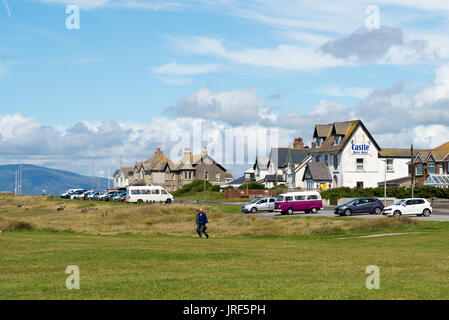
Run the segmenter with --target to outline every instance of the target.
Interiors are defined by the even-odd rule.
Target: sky
[[[322,1],[210,0],[164,1],[126,0],[1,0],[0,5],[0,164],[29,163],[91,175],[93,161],[95,174],[105,176],[116,168],[149,158],[158,146],[175,161],[185,145],[197,153],[206,144],[212,155],[236,176],[253,163],[255,155],[266,155],[271,145],[290,147],[295,137],[303,137],[306,144],[310,145],[315,124],[361,119],[382,148],[407,148],[412,144],[420,148],[432,148],[449,140],[449,3],[437,0]],[[224,155],[230,148],[225,139],[226,132],[244,142],[246,152],[240,162],[235,155]],[[265,148],[251,140],[255,135],[265,142]],[[264,130],[276,131],[276,144],[272,139]],[[74,14],[79,8],[79,21]]]

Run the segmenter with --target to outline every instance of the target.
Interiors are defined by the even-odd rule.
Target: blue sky
[[[446,66],[449,55],[448,5],[440,1],[400,1],[396,0],[366,1],[308,1],[224,0],[218,1],[196,0],[183,1],[105,0],[29,0],[17,1],[7,0],[0,4],[0,98],[0,144],[4,150],[0,155],[0,163],[25,162],[61,168],[71,153],[75,171],[86,173],[86,163],[95,158],[103,168],[116,166],[120,154],[124,154],[128,164],[150,156],[157,145],[169,150],[174,143],[167,140],[168,128],[192,129],[192,121],[200,119],[207,125],[216,128],[236,128],[278,127],[282,134],[281,143],[288,145],[294,136],[302,136],[309,142],[315,123],[350,120],[354,117],[363,119],[383,147],[405,147],[412,143],[427,148],[448,140],[449,117],[445,106],[449,77]],[[66,29],[66,6],[72,4],[80,7],[80,30]],[[367,6],[373,4],[379,7],[380,29],[366,30]],[[103,145],[115,126],[121,130],[112,145]],[[385,128],[383,119],[391,119],[406,117],[392,128]],[[57,146],[36,147],[36,142],[51,138]],[[432,110],[438,117],[423,115],[422,110]],[[77,141],[67,145],[68,135]]]

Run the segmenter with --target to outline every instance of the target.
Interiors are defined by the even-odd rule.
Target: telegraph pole
[[[411,146],[411,178],[411,182],[412,198],[414,198],[414,194],[415,178],[415,171],[414,156],[414,152],[413,143]]]

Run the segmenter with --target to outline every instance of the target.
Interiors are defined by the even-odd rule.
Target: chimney
[[[207,146],[204,146],[203,149],[203,153],[202,154],[203,156],[208,154],[208,151]]]
[[[297,149],[298,148],[303,148],[304,146],[303,138],[301,137],[299,137],[294,139],[293,147]]]
[[[183,152],[184,157],[190,156],[191,154],[191,148],[187,147],[184,148],[184,154]]]
[[[156,149],[155,155],[159,156],[162,155],[163,155],[163,153],[159,147]]]

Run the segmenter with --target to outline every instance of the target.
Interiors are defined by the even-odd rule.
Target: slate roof
[[[290,149],[289,152],[289,157],[290,157],[293,164],[302,164],[306,158],[310,155],[310,149],[306,148],[304,149]]]
[[[364,130],[370,139],[379,150],[381,149],[377,143],[371,135],[361,120],[351,120],[353,121],[340,122],[336,122],[331,124],[323,125],[316,125],[315,128],[314,137],[320,137],[325,139],[321,146],[316,148],[312,149],[311,153],[338,152],[343,150],[346,145],[351,139],[353,134],[360,125]],[[340,143],[338,145],[334,145],[334,138],[336,134],[342,136]],[[324,136],[325,131],[327,131],[327,135]]]
[[[272,175],[266,175],[265,177],[265,181],[267,182],[271,182],[275,183],[276,181],[276,175],[274,174]],[[285,182],[285,181],[282,175],[278,175],[278,179],[277,181],[278,183]]]
[[[260,168],[266,169],[268,165],[269,159],[268,157],[256,157],[256,160],[254,164],[253,169],[256,169],[257,165]]]
[[[332,178],[328,167],[325,162],[309,162],[305,170],[303,181],[306,176],[310,176],[311,177],[313,181],[332,181]]]

